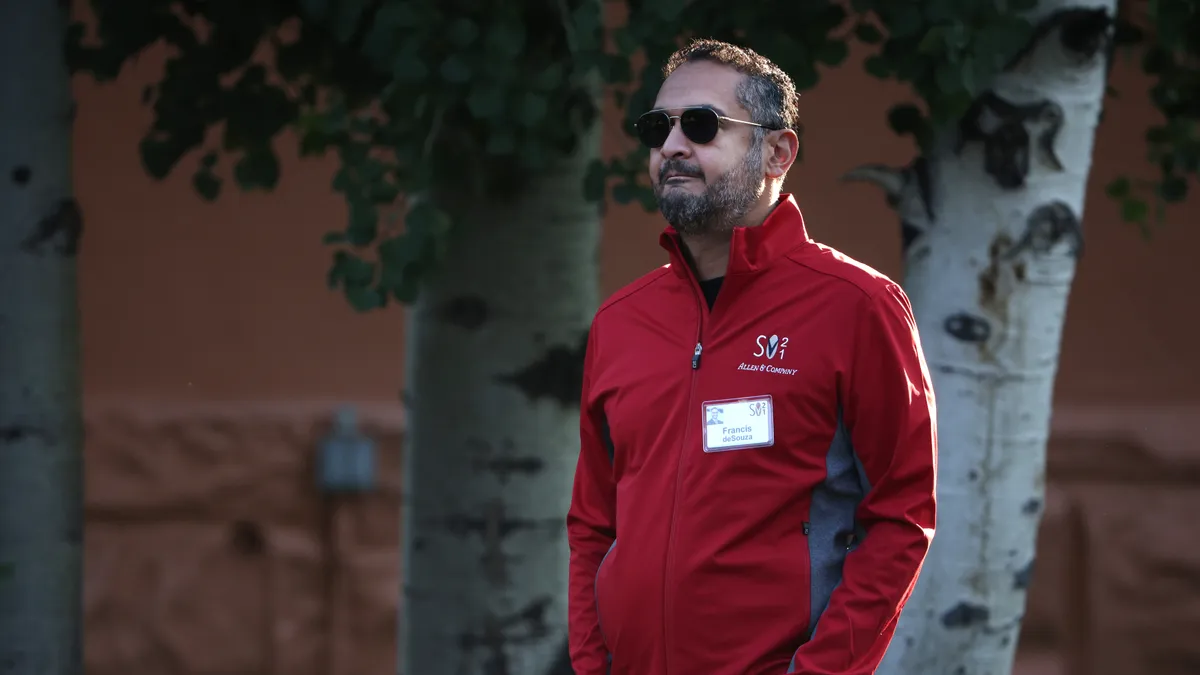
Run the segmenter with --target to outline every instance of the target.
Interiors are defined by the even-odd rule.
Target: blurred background
[[[399,574],[399,498],[405,317],[402,308],[357,315],[324,281],[330,255],[320,236],[346,221],[345,200],[329,188],[336,161],[299,160],[293,143],[280,143],[284,177],[269,196],[229,190],[213,205],[197,198],[186,170],[159,184],[145,176],[137,144],[152,117],[139,92],[160,76],[163,54],[151,50],[111,86],[76,78],[75,187],[88,223],[80,266],[87,446],[86,661],[92,675],[362,675],[394,672]],[[1124,222],[1101,188],[1120,173],[1148,172],[1143,134],[1153,115],[1137,68],[1118,61],[1113,84],[1130,95],[1106,103],[1084,217],[1087,242],[1070,302],[1055,400],[1047,508],[1021,648],[1020,674],[1151,673],[1190,662],[1200,673],[1200,544],[1192,515],[1200,509],[1200,326],[1193,261],[1200,246],[1200,201],[1175,210],[1149,241]],[[801,99],[805,155],[789,179],[814,237],[893,276],[900,277],[899,226],[878,190],[839,183],[840,174],[865,162],[905,163],[913,149],[885,126],[886,109],[909,96],[907,89],[868,78],[855,55]],[[363,428],[380,447],[379,487],[363,496],[329,496],[318,488],[314,458],[337,409],[355,405]],[[656,241],[663,223],[637,206],[610,206],[603,223],[602,284],[605,295],[666,260]],[[613,153],[629,148],[615,108],[606,122],[606,148]]]

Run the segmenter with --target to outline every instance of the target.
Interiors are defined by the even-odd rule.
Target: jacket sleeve
[[[576,675],[605,675],[608,671],[608,652],[599,627],[595,593],[595,578],[601,561],[615,540],[615,485],[612,473],[611,447],[603,412],[595,400],[591,385],[598,347],[595,321],[593,321],[585,358],[580,417],[580,437],[581,445],[575,477],[571,504],[567,516],[567,531],[570,550],[568,619],[569,647],[572,666]]]
[[[841,581],[817,623],[813,637],[798,649],[788,672],[809,675],[871,675],[879,665],[895,631],[900,612],[910,596],[935,531],[936,415],[934,394],[909,300],[898,286],[891,284],[875,293],[858,319],[851,370],[842,382],[843,418],[869,488],[856,512],[856,521],[866,531],[857,548],[846,555]]]

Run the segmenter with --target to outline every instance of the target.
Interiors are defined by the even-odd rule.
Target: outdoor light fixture
[[[336,412],[332,431],[319,442],[317,464],[317,479],[319,490],[328,494],[362,493],[373,490],[376,485],[376,443],[358,429],[357,415],[353,406],[345,405]]]

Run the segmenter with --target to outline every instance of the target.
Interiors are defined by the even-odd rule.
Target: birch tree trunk
[[[1095,133],[1107,77],[1103,40],[1078,40],[1090,8],[1115,13],[1115,0],[1043,0],[1036,18],[1055,27],[981,97],[958,131],[942,133],[934,151],[900,172],[873,165],[852,171],[846,178],[873,181],[886,188],[903,222],[906,242],[904,286],[911,297],[937,395],[939,434],[938,524],[933,546],[879,674],[884,675],[1008,675],[1012,669],[1042,514],[1051,402],[1069,291],[1082,241],[1080,226]]]
[[[407,401],[409,410],[402,513],[404,546],[401,651],[401,675],[484,673],[495,675],[545,674],[565,645],[568,554],[564,516],[569,505],[578,445],[578,410],[586,332],[599,301],[598,272],[599,210],[583,198],[583,179],[588,162],[599,154],[599,130],[580,140],[581,154],[566,160],[511,200],[441,205],[456,215],[456,226],[443,270],[426,284],[408,319]]]
[[[54,0],[0,2],[0,186],[0,670],[7,675],[78,675],[81,671],[81,574],[82,542],[81,417],[76,276],[76,255],[81,227],[80,212],[72,196],[70,161],[73,107],[64,50],[68,5]]]

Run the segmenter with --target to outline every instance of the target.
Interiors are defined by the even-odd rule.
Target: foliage
[[[600,50],[602,6],[598,0],[485,1],[393,0],[92,0],[96,31],[91,40],[82,22],[71,26],[67,49],[72,69],[105,81],[117,77],[124,65],[149,48],[165,44],[168,54],[162,79],[144,93],[156,116],[140,147],[148,174],[162,180],[192,153],[200,155],[192,182],[201,197],[216,200],[222,188],[219,154],[233,155],[232,175],[243,189],[272,189],[281,178],[275,140],[285,131],[295,132],[304,156],[336,152],[340,162],[332,187],[345,196],[349,213],[344,229],[326,234],[326,242],[337,246],[328,278],[361,311],[415,298],[419,280],[440,258],[451,218],[437,200],[438,191],[495,196],[520,188],[523,179],[544,168],[556,153],[569,152],[598,115],[597,71],[613,64]]]
[[[924,11],[913,11],[910,4],[868,0],[853,0],[856,11],[874,13],[888,33],[886,42],[872,27],[856,34],[865,42],[884,45],[866,64],[867,71],[880,78],[892,77],[909,82],[927,105],[932,119],[923,116],[914,105],[897,105],[889,113],[889,123],[898,134],[913,134],[921,142],[926,144],[931,128],[957,120],[973,98],[1033,36],[1034,24],[1021,13],[1035,9],[1036,0],[1015,0],[1008,2],[1008,11],[997,14],[997,4],[986,0],[928,0],[919,5]],[[1158,204],[1157,221],[1162,222],[1165,204],[1184,201],[1188,191],[1188,178],[1200,171],[1200,136],[1196,135],[1200,114],[1200,3],[1195,0],[1125,0],[1126,16],[1113,18],[1112,49],[1139,47],[1142,71],[1153,80],[1149,96],[1164,120],[1145,131],[1149,160],[1161,170],[1158,181],[1136,181],[1125,175],[1109,184],[1105,192],[1120,202],[1122,218],[1146,228],[1151,217],[1150,201]]]
[[[162,180],[187,158],[196,157],[192,184],[204,199],[217,199],[223,187],[222,156],[231,157],[233,178],[244,189],[272,189],[281,178],[275,140],[286,130],[294,133],[305,156],[335,152],[341,162],[332,185],[348,202],[347,224],[324,239],[336,248],[328,278],[361,311],[415,298],[420,280],[443,255],[445,236],[454,221],[445,207],[456,199],[503,198],[575,146],[602,106],[600,84],[611,85],[631,134],[633,118],[651,106],[660,82],[659,65],[689,35],[735,40],[768,55],[792,75],[802,92],[817,85],[822,68],[844,63],[852,40],[876,50],[865,62],[867,73],[910,84],[919,103],[898,103],[887,114],[890,128],[927,148],[934,130],[952,124],[1035,34],[1029,15],[1037,0],[924,0],[920,2],[873,0],[789,2],[729,3],[724,0],[627,0],[628,18],[619,26],[605,28],[602,0],[254,0],[93,0],[94,36],[77,22],[67,38],[72,69],[111,81],[137,55],[160,44],[169,52],[162,79],[144,93],[156,116],[140,147],[147,173]],[[1145,223],[1151,208],[1143,195],[1150,188],[1158,202],[1182,201],[1200,162],[1200,142],[1194,129],[1200,114],[1200,9],[1197,0],[1146,0],[1145,13],[1121,24],[1119,43],[1143,43],[1142,68],[1156,80],[1150,96],[1166,119],[1146,133],[1151,158],[1161,169],[1161,179],[1147,184],[1124,178],[1107,187],[1128,220]],[[644,149],[593,165],[584,188],[588,197],[655,206],[644,173]]]
[[[989,85],[1036,36],[1038,0],[926,0],[900,3],[893,0],[850,0],[851,16],[845,17],[840,3],[824,2],[759,5],[746,4],[723,12],[703,1],[690,3],[680,33],[735,39],[769,56],[795,77],[799,89],[809,89],[817,83],[816,64],[839,65],[847,53],[846,40],[840,34],[848,27],[855,41],[875,49],[863,64],[866,72],[881,80],[893,79],[910,85],[919,103],[898,103],[889,110],[886,121],[896,134],[912,136],[919,149],[928,149],[935,130],[952,126]],[[1125,176],[1108,185],[1107,193],[1119,201],[1123,219],[1147,227],[1151,213],[1149,202],[1157,202],[1160,223],[1164,204],[1182,201],[1187,196],[1189,176],[1197,175],[1200,165],[1200,4],[1197,0],[1125,0],[1130,16],[1110,17],[1109,60],[1117,48],[1140,48],[1142,70],[1154,80],[1149,96],[1165,121],[1146,130],[1150,161],[1162,171],[1158,181],[1137,181]],[[655,27],[657,5],[635,3],[626,39],[617,34],[620,47],[643,46],[651,64],[659,64],[676,44],[654,36],[677,34]],[[608,170],[622,179],[614,190],[615,201],[624,202],[637,198],[651,210],[653,198],[643,183],[635,188],[638,172],[643,171],[645,154],[637,151],[609,163]],[[625,103],[629,122],[648,107],[661,80],[648,69],[636,94]],[[777,30],[779,25],[800,27],[789,36]]]
[[[1150,0],[1135,6],[1143,12],[1130,18],[1131,42],[1142,44],[1141,69],[1154,80],[1149,96],[1163,120],[1145,131],[1149,160],[1159,168],[1160,176],[1157,181],[1134,181],[1127,177],[1119,178],[1108,185],[1105,192],[1122,203],[1122,214],[1125,220],[1146,226],[1150,217],[1150,202],[1157,204],[1156,221],[1163,221],[1165,204],[1182,202],[1187,196],[1190,176],[1200,175],[1200,135],[1196,132],[1200,119],[1200,3],[1196,0]],[[1145,26],[1142,31],[1134,26]]]

